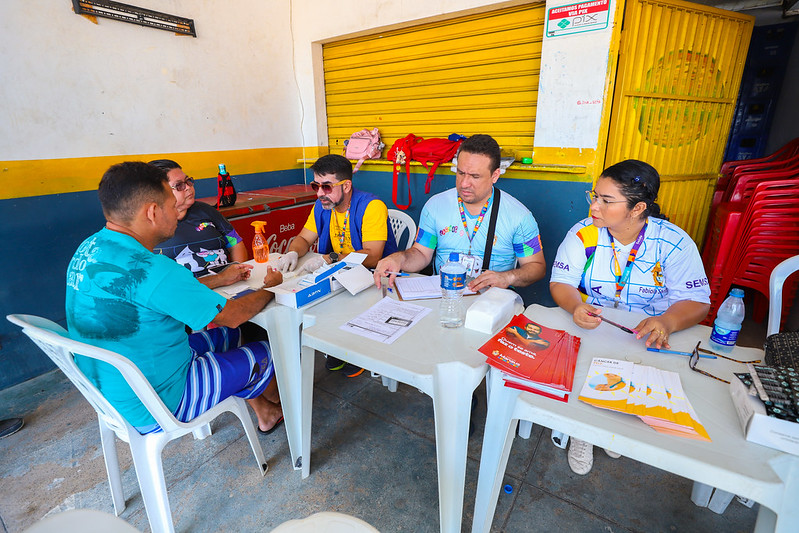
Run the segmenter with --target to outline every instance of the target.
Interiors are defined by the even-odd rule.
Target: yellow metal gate
[[[445,137],[452,133],[467,135],[485,133],[493,135],[504,149],[532,151],[545,10],[542,2],[433,22],[324,44],[323,57],[328,140],[331,153],[342,153],[343,143],[354,132],[365,127],[378,127],[387,145],[409,133],[425,137]]]
[[[662,179],[658,202],[670,220],[687,231],[700,244],[706,228],[711,197],[721,164],[733,114],[754,20],[751,16],[678,1],[628,0],[626,5],[605,166],[630,158],[646,161],[658,169]]]

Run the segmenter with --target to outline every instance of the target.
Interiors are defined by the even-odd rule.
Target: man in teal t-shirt
[[[113,166],[103,175],[98,192],[107,222],[105,227],[85,240],[77,249],[67,269],[66,312],[70,336],[76,340],[111,350],[128,358],[139,368],[167,406],[181,420],[190,420],[232,394],[245,398],[257,414],[260,429],[267,432],[283,420],[268,342],[256,342],[243,345],[238,326],[261,310],[272,297],[272,293],[261,290],[230,301],[198,282],[189,271],[169,258],[152,253],[153,247],[173,234],[177,225],[176,202],[163,171],[144,163],[128,162]],[[75,362],[114,407],[142,434],[160,429],[117,370],[105,363],[78,355]],[[280,273],[272,270],[264,280],[266,287],[282,282]],[[185,327],[200,330],[212,322],[222,327],[189,336]]]

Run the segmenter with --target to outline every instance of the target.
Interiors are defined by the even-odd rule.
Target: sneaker
[[[325,365],[327,370],[332,371],[336,371],[340,370],[344,368],[346,364],[345,362],[341,360],[331,356],[326,356],[326,360]]]
[[[621,457],[621,454],[614,452],[606,448],[604,450],[606,454],[610,457],[614,459],[617,459]]]
[[[24,420],[21,418],[10,418],[12,419],[0,420],[0,438],[4,438],[13,434],[20,430],[24,424]]]
[[[568,463],[572,471],[579,475],[586,475],[591,471],[593,463],[593,445],[587,442],[572,438],[568,453]]]
[[[364,372],[364,369],[356,366],[349,363],[345,363],[343,367],[343,371],[344,375],[348,378],[353,378],[359,375]]]

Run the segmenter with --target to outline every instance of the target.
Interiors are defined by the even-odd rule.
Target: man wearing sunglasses
[[[179,221],[174,236],[156,246],[154,252],[171,258],[187,268],[204,284],[211,288],[223,287],[249,278],[251,266],[242,263],[248,259],[248,252],[242,239],[230,223],[213,207],[201,202],[195,202],[194,179],[186,175],[179,164],[172,160],[160,159],[148,163],[166,172],[170,187],[175,198]],[[212,272],[218,272],[218,275],[207,275]]]
[[[317,195],[317,199],[304,227],[292,241],[287,253],[276,262],[276,267],[283,272],[292,271],[296,268],[298,259],[306,254],[317,239],[320,256],[305,262],[301,271],[310,273],[325,264],[333,264],[352,252],[366,253],[367,257],[362,264],[368,268],[373,268],[381,258],[398,250],[388,218],[388,211],[385,203],[372,194],[354,189],[352,182],[352,163],[342,155],[330,154],[320,158],[310,167],[314,174],[314,181],[310,183]]]

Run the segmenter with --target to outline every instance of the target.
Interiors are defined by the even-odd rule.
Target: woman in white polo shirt
[[[668,348],[668,334],[693,326],[704,319],[710,308],[710,290],[698,250],[690,236],[677,226],[663,219],[656,201],[660,182],[658,172],[649,164],[636,160],[627,160],[607,168],[598,179],[594,190],[586,193],[591,216],[572,226],[558,250],[550,282],[551,294],[558,305],[573,315],[574,322],[582,328],[594,329],[602,322],[594,314],[601,314],[601,307],[616,307],[645,315],[635,328],[639,339],[644,339],[647,346]],[[569,465],[576,474],[587,474],[593,465],[593,445],[572,438],[569,453]],[[611,457],[619,457],[613,452],[607,451]]]

